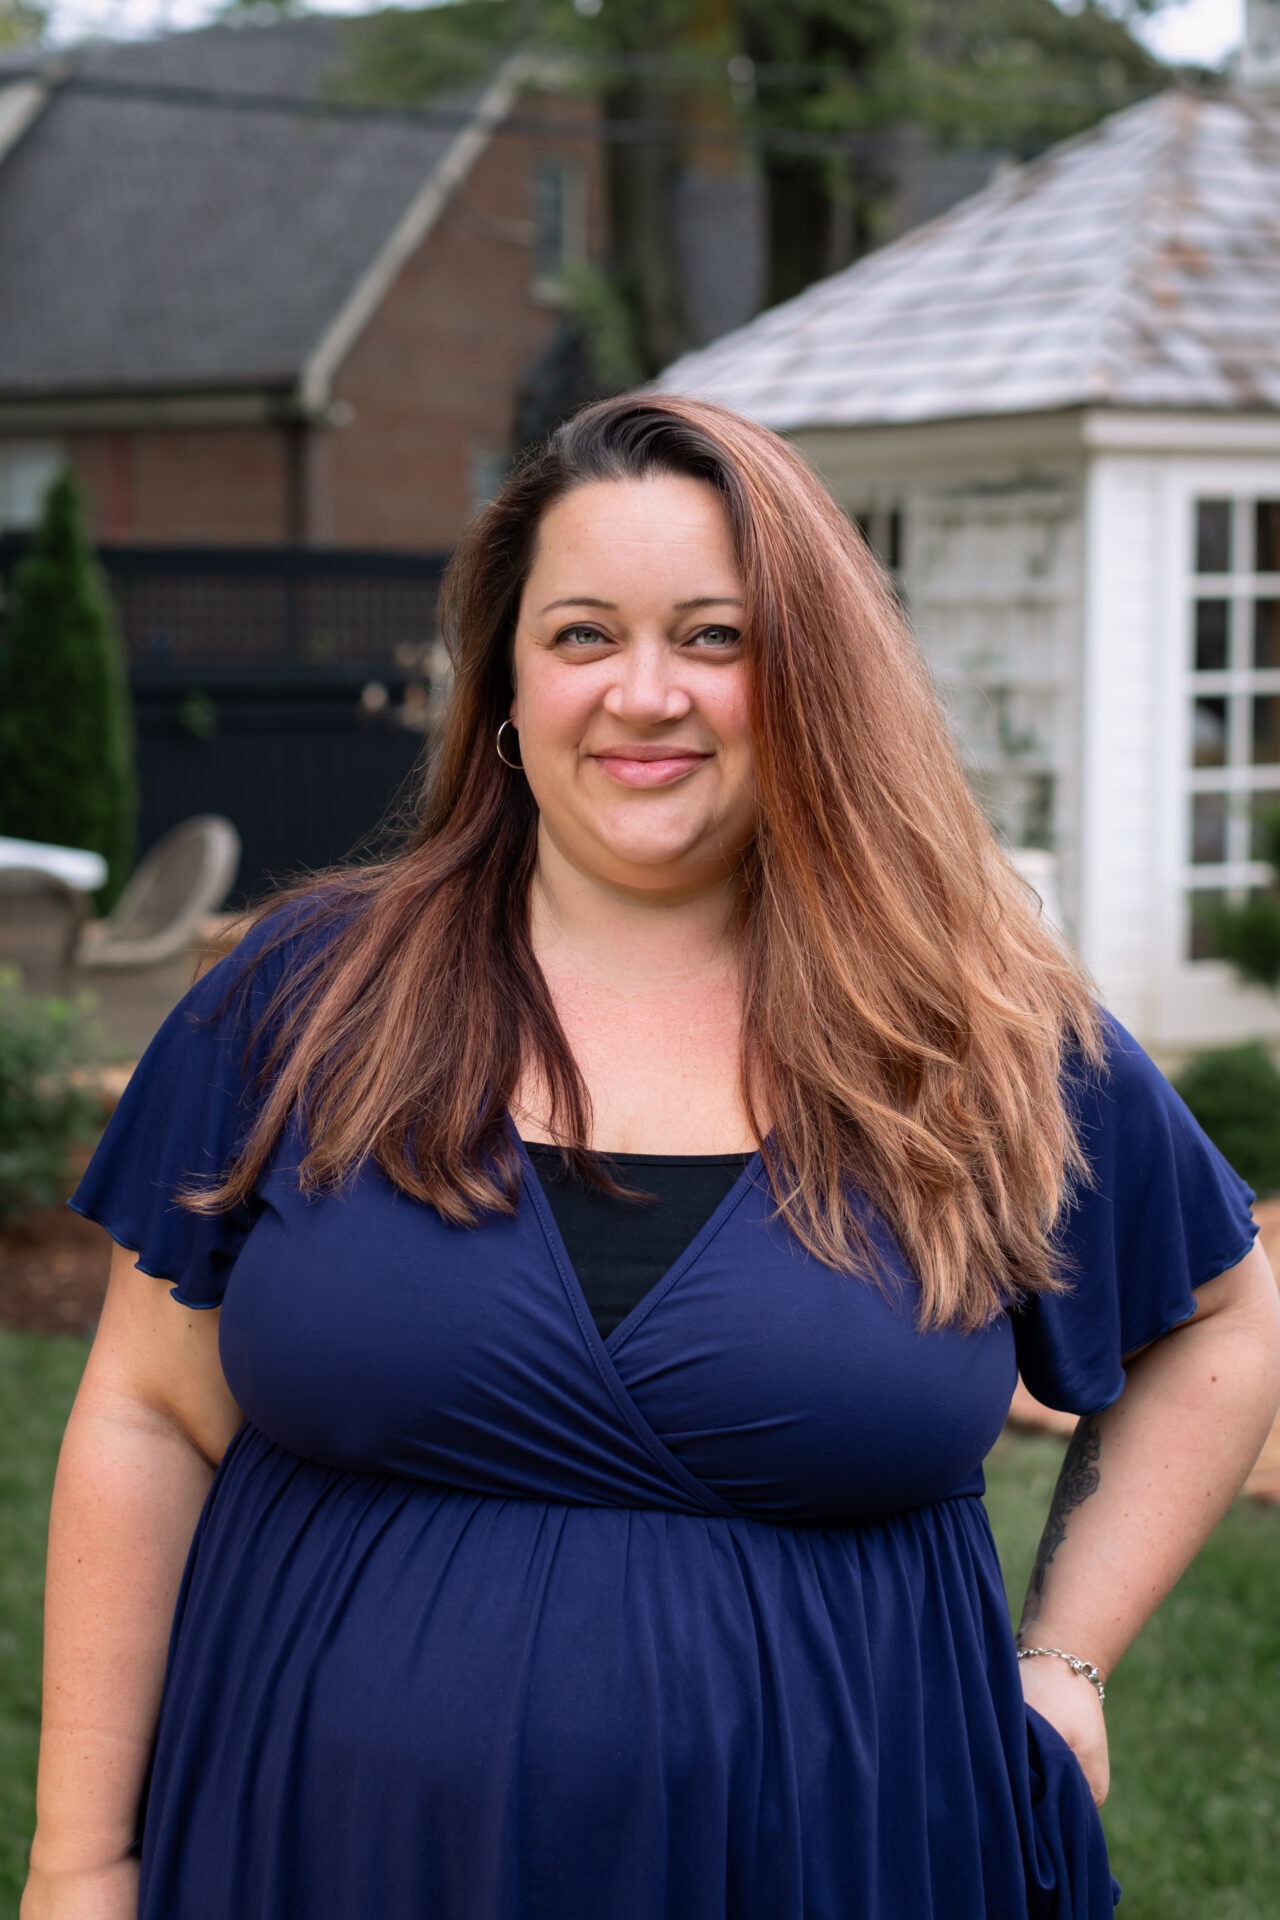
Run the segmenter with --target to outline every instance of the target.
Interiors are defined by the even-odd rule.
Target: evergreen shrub
[[[1196,1054],[1173,1082],[1178,1092],[1211,1139],[1236,1170],[1260,1196],[1280,1193],[1280,1071],[1265,1047],[1256,1042]]]
[[[106,912],[118,897],[133,864],[136,808],[132,716],[124,653],[107,589],[89,543],[78,488],[65,472],[51,484],[31,547],[14,571],[0,641],[0,834],[97,851],[108,863],[108,881],[97,897],[98,911]]]
[[[65,1193],[69,1155],[74,1146],[92,1140],[101,1128],[100,1100],[76,1070],[84,1070],[99,1050],[99,1034],[90,1017],[90,998],[24,997],[16,967],[0,968],[0,1223],[24,1207],[55,1204]]]

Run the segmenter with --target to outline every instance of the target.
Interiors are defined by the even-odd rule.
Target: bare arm
[[[179,1308],[163,1282],[138,1271],[133,1253],[114,1247],[106,1304],[61,1448],[51,1512],[47,1587],[43,1719],[37,1792],[37,1826],[21,1920],[134,1920],[137,1876],[130,1856],[158,1705],[174,1605],[189,1544],[212,1474],[241,1418],[223,1379],[217,1351],[218,1313]]]
[[[1069,1445],[1025,1600],[1019,1642],[1058,1648],[1094,1662],[1108,1677],[1162,1599],[1169,1593],[1243,1485],[1272,1424],[1280,1397],[1280,1300],[1267,1258],[1256,1243],[1242,1263],[1197,1289],[1197,1316],[1126,1362],[1126,1389],[1111,1408],[1081,1421]],[[1101,1706],[1091,1685],[1058,1659],[1038,1658],[1022,1662],[1024,1694],[1074,1746],[1099,1803],[1109,1784]]]

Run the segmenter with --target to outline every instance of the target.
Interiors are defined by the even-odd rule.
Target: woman
[[[1275,1409],[1280,1371],[1277,1301],[1241,1184],[1036,918],[972,804],[893,598],[836,506],[784,442],[716,406],[647,395],[585,409],[518,471],[464,537],[445,594],[457,683],[420,823],[399,856],[295,891],[171,1014],[138,1070],[73,1202],[115,1238],[109,1295],[60,1463],[51,1533],[45,1733],[26,1920],[535,1920],[956,1920],[1109,1914],[1114,1894],[1097,1807],[1108,1785],[1101,1683],[1239,1488]],[[981,1499],[981,1462],[1003,1423],[1019,1357],[1034,1391],[1083,1415],[1034,1576],[1018,1659]]]

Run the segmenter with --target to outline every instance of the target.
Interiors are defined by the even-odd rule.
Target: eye
[[[570,650],[578,650],[597,645],[608,644],[607,637],[597,628],[587,625],[575,625],[561,630],[555,637],[554,645],[559,646],[564,645]]]
[[[733,626],[724,626],[712,626],[701,629],[691,637],[692,642],[706,647],[713,651],[730,651],[739,644],[741,639],[740,631]]]

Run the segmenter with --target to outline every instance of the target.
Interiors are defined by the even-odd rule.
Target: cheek
[[[737,759],[750,758],[752,752],[749,695],[744,683],[727,690],[718,703],[714,716],[714,723],[722,743]]]
[[[531,751],[560,748],[580,737],[594,703],[582,676],[544,676],[528,672],[519,683],[512,713]]]

